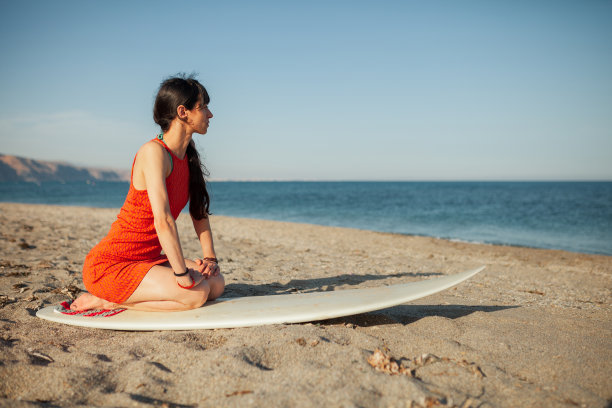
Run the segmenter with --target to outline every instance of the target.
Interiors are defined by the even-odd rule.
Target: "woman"
[[[209,198],[199,157],[192,138],[193,133],[205,134],[213,116],[207,105],[210,100],[206,90],[198,81],[192,78],[172,77],[161,83],[154,105],[154,119],[164,133],[140,147],[133,162],[130,188],[123,206],[108,235],[87,254],[83,270],[83,281],[89,293],[83,293],[71,305],[72,310],[127,308],[150,311],[176,311],[197,308],[221,295],[224,289],[224,280],[217,263],[209,221]],[[184,259],[175,221],[187,202],[194,227],[203,251],[203,259],[193,261]]]

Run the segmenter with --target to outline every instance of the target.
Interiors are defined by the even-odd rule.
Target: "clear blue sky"
[[[211,94],[212,123],[207,135],[195,137],[213,179],[402,180],[499,180],[612,179],[612,1],[443,1],[217,1],[213,2],[99,1],[4,1],[0,2],[0,153],[98,166],[128,169],[139,146],[157,133],[151,112],[154,95],[161,79],[177,72],[195,72]]]

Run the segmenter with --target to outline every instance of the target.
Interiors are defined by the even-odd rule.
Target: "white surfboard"
[[[220,298],[197,309],[178,312],[147,312],[127,310],[113,316],[100,317],[73,316],[60,313],[51,306],[39,310],[36,315],[40,318],[66,324],[93,328],[138,331],[208,329],[245,327],[274,324],[309,322],[363,313],[395,306],[436,293],[456,285],[483,270],[484,266],[476,269],[448,276],[427,280],[379,287],[296,294],[259,296],[232,298]]]

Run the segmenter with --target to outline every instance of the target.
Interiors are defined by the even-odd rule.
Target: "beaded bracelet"
[[[215,257],[207,257],[203,258],[203,260],[210,261],[216,263],[218,263],[218,259]]]

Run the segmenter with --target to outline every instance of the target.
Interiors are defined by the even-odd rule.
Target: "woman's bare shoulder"
[[[138,156],[151,157],[151,158],[155,157],[159,157],[163,155],[165,150],[163,146],[159,143],[153,140],[151,140],[140,147],[137,154]]]
[[[142,145],[137,153],[134,165],[134,182],[144,188],[141,177],[144,176],[143,172],[151,172],[155,173],[159,172],[163,175],[167,177],[170,169],[170,160],[163,146],[159,143],[152,140]]]

